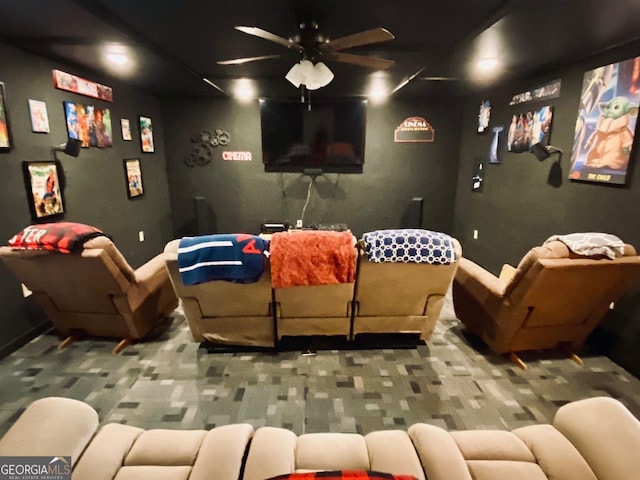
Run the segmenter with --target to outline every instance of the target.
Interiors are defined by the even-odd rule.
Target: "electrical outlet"
[[[473,231],[473,238],[477,240],[478,238],[478,231],[479,230],[475,229]]]
[[[304,226],[303,225],[302,219],[298,219],[297,221],[296,219],[296,228],[300,229]]]
[[[138,232],[139,240],[140,242],[144,242],[145,238],[144,233],[144,231],[140,231]]]

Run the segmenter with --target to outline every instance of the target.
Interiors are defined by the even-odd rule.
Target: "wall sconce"
[[[539,143],[537,143],[531,146],[531,151],[536,157],[539,161],[543,161],[548,158],[553,154],[558,152],[559,156],[558,161],[561,161],[563,151],[559,148],[550,145],[546,146]]]
[[[68,138],[67,142],[53,147],[52,148],[53,157],[57,160],[56,156],[56,152],[62,152],[70,156],[74,157],[78,157],[79,155],[82,144],[82,141],[79,139]]]

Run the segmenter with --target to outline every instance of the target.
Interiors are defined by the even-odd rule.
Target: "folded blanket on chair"
[[[182,281],[186,285],[192,285],[215,280],[223,280],[238,283],[253,283],[259,280],[264,270],[264,263],[265,253],[269,248],[269,242],[257,236],[248,234],[217,234],[194,237],[185,237],[180,240],[177,259]]]
[[[356,254],[354,247],[355,239],[350,232],[320,231],[302,231],[292,233],[284,232],[276,233],[271,237],[270,256],[272,287],[279,288],[308,285],[323,285],[355,282]]]
[[[588,256],[603,255],[611,259],[624,256],[625,243],[615,235],[597,232],[587,232],[585,233],[577,233],[562,235],[555,235],[548,238],[543,245],[556,240],[563,243],[575,254]]]
[[[399,229],[395,230],[381,230],[363,233],[363,240],[365,244],[365,249],[370,261],[378,263],[389,262],[424,263],[447,265],[456,261],[456,254],[454,240],[448,235],[440,232],[418,229]]]
[[[95,227],[79,223],[67,222],[56,222],[58,223],[41,224],[33,225],[26,227],[20,232],[12,237],[8,243],[12,248],[22,249],[47,250],[62,253],[76,253],[82,251],[84,243],[93,238],[100,236],[109,236]]]

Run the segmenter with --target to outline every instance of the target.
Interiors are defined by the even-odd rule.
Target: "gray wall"
[[[166,143],[174,228],[177,236],[197,233],[194,209],[194,197],[204,197],[209,210],[206,222],[206,233],[225,232],[257,232],[264,221],[288,221],[293,224],[301,216],[310,179],[298,173],[265,173],[262,163],[259,106],[257,101],[249,105],[240,105],[231,100],[185,99],[164,99],[162,105],[166,129],[171,132]],[[346,223],[357,236],[369,230],[407,226],[416,216],[411,204],[412,197],[424,197],[423,227],[451,233],[459,139],[460,108],[453,102],[425,102],[418,103],[398,103],[368,107],[365,162],[362,174],[326,174],[317,179],[317,190],[313,192],[304,217],[304,225]],[[213,160],[208,165],[188,167],[184,162],[192,147],[191,137],[203,130],[215,131],[219,127],[231,133],[231,143],[226,147],[219,146],[213,150]],[[397,144],[393,142],[394,129],[408,116],[423,116],[435,129],[435,143]],[[248,162],[221,160],[224,149],[236,151],[251,151],[253,160]]]
[[[52,160],[51,146],[66,142],[67,135],[62,101],[69,100],[111,109],[114,147],[82,149],[78,159],[58,153],[66,183],[63,193],[66,211],[63,217],[52,217],[52,221],[64,220],[94,225],[112,236],[115,242],[133,267],[137,267],[161,251],[172,234],[163,138],[165,134],[158,101],[149,95],[120,83],[50,61],[4,44],[0,44],[0,58],[2,62],[0,81],[4,82],[7,108],[13,147],[9,152],[0,152],[0,206],[0,243],[5,244],[10,237],[34,221],[31,217],[22,172],[22,161]],[[47,327],[41,311],[31,300],[23,298],[19,283],[4,264],[0,263],[0,356],[32,336],[33,332]],[[54,67],[112,87],[115,101],[111,103],[55,89],[52,82],[52,71]],[[124,158],[141,158],[145,195],[134,199],[127,199],[123,162]],[[47,134],[31,132],[27,99],[46,101],[51,131]],[[151,116],[155,130],[156,152],[152,154],[141,154],[137,121],[138,114]],[[120,119],[124,117],[131,121],[133,141],[122,141]],[[145,242],[138,242],[138,233],[141,229],[145,234]]]
[[[595,57],[557,72],[482,94],[469,99],[464,109],[460,161],[454,220],[454,235],[462,242],[464,255],[497,274],[504,263],[515,265],[529,249],[540,244],[550,235],[586,231],[600,231],[612,233],[640,249],[640,223],[637,218],[637,207],[640,203],[640,170],[637,165],[640,155],[637,136],[625,187],[572,181],[567,178],[579,100],[584,72],[599,66],[631,58],[640,54],[640,46],[636,45]],[[504,151],[502,164],[487,164],[491,132],[482,135],[476,134],[478,110],[482,98],[489,98],[492,106],[490,129],[498,125],[509,126],[512,114],[551,104],[555,109],[550,143],[563,149],[561,185],[553,186],[547,182],[555,156],[540,163],[531,153],[516,154]],[[640,353],[636,347],[640,339],[640,287],[630,292],[611,314],[594,340],[602,345],[617,362],[640,375]],[[562,78],[561,97],[545,101],[508,106],[512,96],[557,78]],[[476,158],[485,160],[485,177],[483,190],[480,194],[470,190]],[[478,229],[478,240],[473,240],[473,229]]]

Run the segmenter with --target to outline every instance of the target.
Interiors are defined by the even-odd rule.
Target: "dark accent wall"
[[[383,106],[368,105],[364,170],[362,174],[345,174],[329,173],[318,177],[304,216],[304,225],[345,223],[357,235],[374,229],[416,226],[414,197],[424,197],[423,227],[450,233],[452,228],[459,140],[460,105],[454,101],[440,102],[424,102],[409,103],[392,102]],[[257,101],[248,105],[242,105],[230,100],[163,98],[162,106],[166,129],[170,132],[166,143],[173,218],[176,236],[198,233],[194,197],[203,197],[207,207],[204,231],[209,232],[258,232],[262,223],[272,221],[287,221],[293,224],[300,218],[307,195],[310,178],[299,173],[266,173],[262,162],[259,106]],[[203,130],[214,131],[219,127],[231,134],[231,143],[225,147],[219,146],[212,149],[212,161],[205,165],[186,166],[184,160],[194,146],[193,137]],[[394,129],[409,116],[423,116],[435,130],[435,143],[393,143]],[[223,161],[223,150],[252,152],[252,161]]]
[[[640,249],[640,224],[637,213],[640,202],[640,170],[637,164],[640,159],[638,134],[635,139],[626,185],[620,186],[571,181],[567,178],[584,72],[599,66],[640,56],[640,43],[611,51],[548,75],[480,94],[470,99],[465,106],[462,124],[460,163],[454,220],[454,235],[462,242],[464,255],[497,274],[504,263],[515,265],[530,248],[542,244],[550,235],[575,232],[600,231],[614,234]],[[552,168],[556,155],[540,163],[532,153],[510,153],[502,149],[502,164],[488,164],[488,155],[493,126],[505,125],[505,137],[513,114],[538,108],[545,105],[554,105],[551,144],[564,150],[561,173]],[[595,339],[621,365],[640,376],[640,352],[636,346],[640,340],[640,285],[618,303],[599,331],[601,336]],[[510,106],[509,102],[515,94],[543,85],[557,78],[562,80],[561,94],[559,98]],[[490,99],[492,108],[489,132],[481,135],[476,133],[479,106],[483,98]],[[484,185],[481,193],[471,192],[471,185],[475,162],[484,159]],[[473,229],[478,230],[478,240],[473,239]]]
[[[68,100],[110,109],[113,129],[113,147],[83,149],[77,159],[58,152],[65,181],[63,193],[66,213],[61,217],[52,217],[51,221],[66,220],[94,225],[109,234],[132,266],[137,267],[161,251],[172,235],[164,146],[164,131],[159,102],[153,97],[120,83],[62,65],[5,44],[0,44],[1,71],[0,81],[4,82],[10,132],[13,146],[9,152],[0,152],[0,206],[0,244],[5,244],[10,237],[34,221],[31,217],[22,171],[22,161],[53,160],[51,147],[66,142],[67,134],[62,101]],[[49,326],[42,312],[32,300],[23,298],[19,282],[2,262],[0,263],[0,357]],[[62,70],[113,87],[114,103],[107,102],[55,89],[52,80],[53,68]],[[145,195],[131,200],[127,197],[123,164],[124,158],[141,158]],[[32,132],[28,108],[28,99],[46,101],[51,130],[48,134]],[[156,152],[152,154],[141,154],[137,119],[139,113],[153,118]],[[122,141],[120,118],[128,118],[131,122],[133,141]],[[138,242],[138,231],[145,231],[145,242]]]

